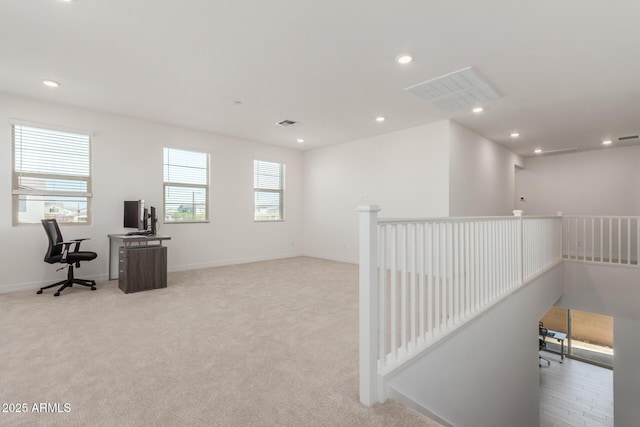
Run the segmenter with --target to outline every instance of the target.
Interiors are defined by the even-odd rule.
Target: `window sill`
[[[162,222],[163,225],[182,224],[196,224],[209,223],[212,221],[208,220],[204,220],[202,221],[178,221]]]

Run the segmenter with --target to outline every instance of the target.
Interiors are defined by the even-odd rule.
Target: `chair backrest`
[[[48,238],[49,244],[47,251],[44,258],[44,261],[50,263],[56,262],[57,261],[52,261],[52,257],[62,254],[63,246],[59,243],[63,242],[62,234],[58,225],[56,219],[44,219],[40,221],[43,222],[42,223]]]
[[[546,338],[548,331],[548,329],[543,327],[539,327],[539,345],[540,349],[546,348]]]

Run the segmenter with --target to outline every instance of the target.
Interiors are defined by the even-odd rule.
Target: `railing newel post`
[[[560,228],[559,226],[560,231],[559,235],[560,235],[559,241],[560,259],[564,258],[563,250],[564,252],[564,223],[563,212],[559,210],[556,214],[560,219]],[[592,256],[593,258],[593,253]]]
[[[636,264],[639,268],[640,266],[640,217],[635,217],[636,223],[636,231],[637,235],[636,240],[637,247],[636,254]]]
[[[516,237],[517,241],[518,261],[519,262],[518,269],[518,275],[519,285],[522,285],[524,282],[524,250],[523,223],[522,210],[514,210],[513,215],[518,218],[517,223],[517,233]]]
[[[367,406],[371,406],[381,400],[378,385],[378,297],[377,234],[378,220],[377,216],[380,209],[378,205],[365,205],[358,207],[359,219],[359,367],[359,391],[361,403]]]

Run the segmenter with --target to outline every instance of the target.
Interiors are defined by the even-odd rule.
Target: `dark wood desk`
[[[161,242],[172,239],[168,236],[152,235],[133,235],[113,234],[108,236],[110,240],[109,263],[109,280],[119,279],[119,288],[125,293],[129,293],[167,287],[167,247],[163,246]],[[118,263],[114,266],[113,259],[118,259]]]

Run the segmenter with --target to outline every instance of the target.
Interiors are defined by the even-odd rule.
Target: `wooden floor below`
[[[613,427],[613,371],[608,369],[566,358],[561,365],[558,356],[541,352],[540,354],[551,361],[549,368],[544,361],[540,370],[540,426],[547,427],[583,426],[590,427]]]

